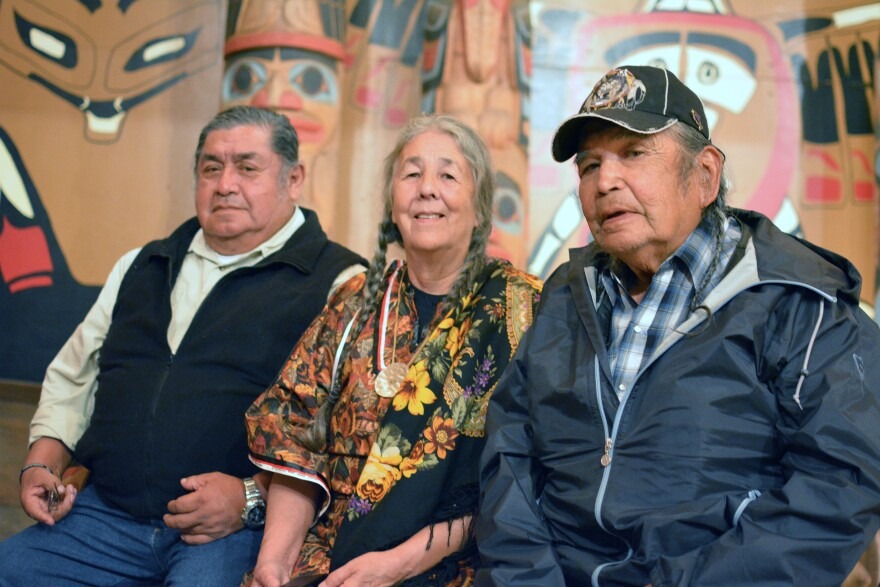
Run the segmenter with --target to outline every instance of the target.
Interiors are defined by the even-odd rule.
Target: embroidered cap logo
[[[646,86],[629,71],[625,69],[618,69],[608,74],[598,82],[591,93],[585,101],[581,108],[581,112],[590,112],[605,109],[620,109],[632,111],[646,98]]]

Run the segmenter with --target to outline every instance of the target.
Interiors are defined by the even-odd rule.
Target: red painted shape
[[[831,203],[839,203],[842,199],[842,189],[841,182],[836,178],[817,176],[807,177],[806,184],[805,200],[812,203],[828,204]]]
[[[12,293],[37,287],[47,287],[53,285],[51,273],[54,269],[45,235],[41,227],[35,226],[20,228],[12,225],[8,218],[3,218],[3,229],[0,233],[0,274]]]
[[[854,199],[858,202],[873,202],[876,198],[876,186],[873,180],[860,179],[854,181]],[[856,150],[852,152],[853,162],[861,168],[859,175],[873,178],[873,170],[871,162],[867,154],[860,150]]]
[[[14,294],[24,290],[42,287],[51,287],[53,284],[51,277],[47,275],[42,275],[40,276],[34,276],[23,278],[14,282],[9,285],[10,292]]]
[[[841,167],[838,161],[830,154],[818,149],[807,149],[806,154],[808,158],[818,158],[824,166],[837,173],[841,173]]]
[[[876,198],[876,187],[873,182],[865,181],[859,181],[854,183],[854,199],[859,202],[873,202]]]
[[[324,54],[341,61],[345,56],[345,51],[341,42],[334,39],[322,36],[281,31],[268,31],[257,33],[234,36],[227,41],[224,48],[224,55],[228,56],[241,51],[259,48],[286,47],[302,49]]]

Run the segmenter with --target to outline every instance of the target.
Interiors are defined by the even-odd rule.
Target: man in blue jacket
[[[285,116],[250,107],[235,107],[218,114],[202,131],[195,154],[196,216],[167,237],[126,254],[115,266],[93,308],[49,367],[30,431],[30,449],[20,475],[22,507],[39,523],[0,543],[0,585],[237,585],[256,560],[261,538],[268,477],[248,461],[243,412],[271,382],[294,344],[323,306],[332,288],[365,267],[364,259],[327,239],[314,213],[296,206],[306,173],[299,161],[297,134]],[[90,471],[89,484],[80,491],[60,479],[74,457]]]
[[[860,278],[852,264],[840,256],[780,232],[764,215],[726,207],[727,184],[723,153],[712,144],[701,100],[669,71],[652,67],[622,66],[603,76],[577,114],[562,123],[553,140],[553,158],[563,162],[574,156],[580,180],[578,196],[595,242],[579,250],[547,280],[538,314],[491,400],[487,426],[488,444],[482,459],[482,506],[476,529],[483,565],[478,585],[840,585],[880,526],[880,332],[858,306]]]

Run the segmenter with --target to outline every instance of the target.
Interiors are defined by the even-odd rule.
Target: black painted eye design
[[[704,61],[697,67],[697,79],[702,83],[706,85],[711,85],[717,82],[721,75],[720,68],[715,63],[708,61]]]
[[[224,75],[223,86],[223,101],[234,101],[248,99],[265,85],[268,77],[265,67],[256,59],[245,58],[238,60],[229,67]]]
[[[335,73],[327,66],[316,61],[303,60],[293,64],[289,71],[288,78],[291,86],[303,96],[313,100],[333,104],[338,100],[338,90]]]
[[[511,234],[520,234],[523,218],[521,193],[518,187],[509,176],[503,173],[496,173],[496,187],[493,200],[493,225],[497,228]]]
[[[154,39],[146,43],[133,53],[124,67],[125,71],[133,71],[180,58],[191,50],[198,36],[200,28],[184,35],[175,35]]]
[[[14,14],[17,31],[24,45],[43,57],[67,69],[73,69],[78,64],[78,53],[76,43],[68,36],[60,32],[41,26],[22,17],[17,12]]]

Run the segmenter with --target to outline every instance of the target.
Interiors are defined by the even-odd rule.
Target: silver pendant
[[[385,367],[377,376],[375,382],[375,391],[379,396],[387,398],[393,398],[398,392],[408,372],[408,364],[400,362],[395,362]]]

